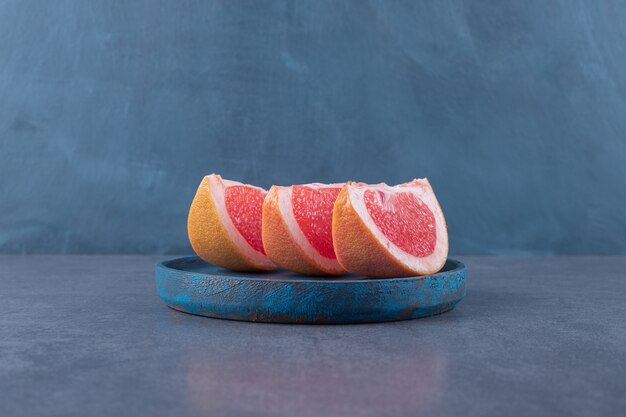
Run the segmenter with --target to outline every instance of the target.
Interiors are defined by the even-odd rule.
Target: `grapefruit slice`
[[[334,206],[332,228],[333,242],[338,261],[347,271],[372,277],[395,277],[432,274],[440,270],[446,261],[448,250],[448,234],[444,216],[430,184],[427,179],[417,179],[409,183],[393,186],[382,184],[370,185],[347,183],[339,195]]]
[[[193,200],[188,216],[188,234],[190,242],[197,255],[207,262],[229,269],[239,271],[270,270],[276,267],[265,254],[261,237],[262,205],[267,192],[261,188],[233,181],[222,179],[220,175],[213,174],[204,177]]]
[[[286,269],[303,274],[312,275],[333,275],[346,273],[338,262],[333,248],[332,233],[332,219],[334,203],[344,184],[324,184],[314,183],[289,187],[273,186],[268,193],[263,204],[263,216],[262,233],[263,245],[269,258],[278,265]]]

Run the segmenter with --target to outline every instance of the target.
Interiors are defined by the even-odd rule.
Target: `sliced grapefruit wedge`
[[[347,271],[372,277],[395,277],[432,274],[440,270],[446,261],[448,250],[448,234],[444,216],[430,184],[427,179],[417,179],[409,183],[393,186],[382,184],[370,185],[347,183],[340,193],[335,203],[333,211],[332,233],[335,252],[339,262]]]
[[[261,237],[262,205],[267,192],[261,188],[233,181],[222,179],[220,175],[213,174],[203,178],[192,203],[188,218],[188,234],[190,242],[197,255],[207,262],[229,269],[239,271],[270,270],[276,267],[265,254]]]
[[[286,269],[303,274],[312,275],[333,275],[346,273],[338,262],[333,248],[332,233],[332,219],[334,203],[344,184],[315,184],[296,185],[289,187],[273,186],[268,193],[263,204],[263,216],[262,233],[263,245],[270,259],[278,265]]]

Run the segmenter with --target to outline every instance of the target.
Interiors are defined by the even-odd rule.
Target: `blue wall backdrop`
[[[187,209],[202,175],[215,172],[229,178],[262,185],[353,180],[394,183],[429,176],[448,219],[453,254],[626,254],[626,4],[623,0],[567,1],[256,1],[60,1],[3,0],[0,6],[0,253],[176,253],[189,251],[185,228]]]

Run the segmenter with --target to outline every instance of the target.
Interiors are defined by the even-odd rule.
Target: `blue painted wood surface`
[[[335,278],[307,277],[282,270],[263,273],[248,273],[228,271],[206,263],[194,256],[160,262],[156,266],[156,291],[169,307],[188,313],[216,318],[263,322],[290,323],[357,323],[405,320],[438,314],[452,309],[466,295],[466,273],[464,264],[449,258],[441,272],[429,276],[385,279],[371,279],[349,274]]]

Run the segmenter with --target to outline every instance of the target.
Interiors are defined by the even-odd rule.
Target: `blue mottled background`
[[[427,175],[431,179],[448,220],[453,254],[626,254],[626,2],[621,0],[571,1],[260,1],[63,1],[5,0],[0,3],[0,253],[176,253],[189,251],[185,233],[186,212],[201,176],[214,171],[230,178],[263,185],[352,180],[396,183]]]

